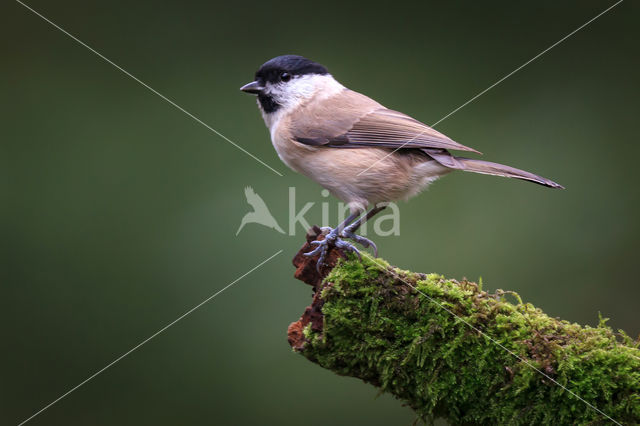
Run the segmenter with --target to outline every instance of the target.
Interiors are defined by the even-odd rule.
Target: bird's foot
[[[340,237],[352,240],[361,245],[365,248],[372,248],[374,252],[374,257],[378,258],[378,250],[376,244],[372,241],[362,236],[356,234],[348,227],[343,230]]]
[[[309,244],[316,246],[316,248],[309,252],[303,254],[306,256],[314,256],[320,254],[316,264],[316,269],[320,274],[320,270],[325,264],[325,259],[331,248],[335,247],[344,251],[354,253],[362,260],[360,252],[354,245],[344,240],[349,239],[361,244],[364,248],[372,247],[377,258],[377,247],[372,241],[364,237],[357,235],[348,228],[347,228],[340,233],[335,229],[327,227],[320,228],[325,236],[324,240],[313,241]]]
[[[352,244],[343,240],[339,235],[337,229],[328,228],[327,226],[322,228],[323,233],[326,233],[324,240],[313,241],[309,244],[317,246],[316,248],[309,252],[303,254],[306,256],[314,256],[320,254],[316,264],[316,268],[319,273],[322,267],[325,266],[325,260],[327,255],[332,248],[335,247],[344,251],[354,253],[361,259],[360,251]]]

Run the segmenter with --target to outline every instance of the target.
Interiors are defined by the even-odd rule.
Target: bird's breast
[[[290,168],[300,173],[305,174],[304,169],[304,165],[310,161],[310,157],[318,148],[305,145],[296,141],[291,133],[289,125],[290,122],[288,117],[282,117],[273,122],[270,130],[272,143],[280,159]]]

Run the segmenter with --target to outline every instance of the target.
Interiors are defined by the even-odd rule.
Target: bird
[[[304,255],[318,257],[316,268],[320,271],[328,252],[335,247],[362,257],[360,252],[349,240],[373,250],[375,257],[379,253],[374,242],[355,233],[362,224],[384,209],[389,202],[409,199],[419,193],[440,177],[456,170],[525,180],[550,188],[563,188],[561,184],[529,172],[497,163],[454,155],[450,151],[480,152],[455,141],[409,115],[388,108],[367,96],[344,86],[322,64],[298,55],[282,55],[273,58],[261,65],[255,73],[254,80],[239,89],[245,93],[257,95],[257,103],[278,156],[289,168],[312,179],[349,206],[350,215],[334,228],[323,227],[324,240],[312,241],[313,249]]]
[[[270,212],[263,199],[254,191],[252,187],[248,186],[245,189],[245,196],[248,204],[253,207],[254,211],[246,213],[242,219],[239,227],[236,233],[236,237],[247,223],[257,223],[273,229],[283,234],[285,233]]]

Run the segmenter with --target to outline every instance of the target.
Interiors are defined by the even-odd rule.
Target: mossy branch
[[[362,263],[356,259],[340,260],[340,253],[331,252],[329,274],[320,276],[315,270],[315,260],[300,255],[312,248],[307,244],[295,258],[296,277],[314,287],[314,299],[299,321],[289,325],[289,341],[293,349],[315,363],[340,375],[357,377],[404,401],[424,422],[443,417],[453,424],[603,424],[613,421],[625,424],[640,424],[640,345],[621,331],[616,333],[601,320],[597,327],[582,326],[551,317],[515,296],[514,303],[507,301],[507,292],[487,293],[476,283],[448,279],[436,274],[427,275],[398,270],[381,260],[363,256]]]

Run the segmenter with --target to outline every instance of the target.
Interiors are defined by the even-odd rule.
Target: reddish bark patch
[[[315,249],[316,245],[311,245],[310,243],[317,240],[323,240],[324,236],[319,227],[315,226],[308,231],[306,236],[307,240],[293,259],[293,265],[296,267],[295,278],[303,282],[312,286],[315,293],[320,288],[323,280],[336,264],[339,257],[345,257],[340,250],[333,248],[326,257],[325,266],[321,268],[321,273],[318,273],[316,268],[318,256],[308,257],[303,254]]]
[[[311,324],[312,330],[316,332],[321,332],[323,327],[323,315],[322,311],[323,301],[320,296],[320,292],[323,280],[335,266],[339,257],[344,257],[344,254],[339,250],[334,248],[328,254],[326,258],[326,265],[321,268],[321,274],[317,271],[316,266],[318,256],[308,257],[303,254],[313,250],[316,246],[310,244],[312,241],[323,240],[324,236],[319,227],[315,226],[307,232],[307,241],[298,252],[293,259],[293,265],[296,267],[295,278],[313,287],[314,295],[311,305],[306,307],[304,312],[298,321],[290,324],[288,328],[288,341],[292,348],[296,350],[302,350],[306,341],[303,331],[308,324]]]

